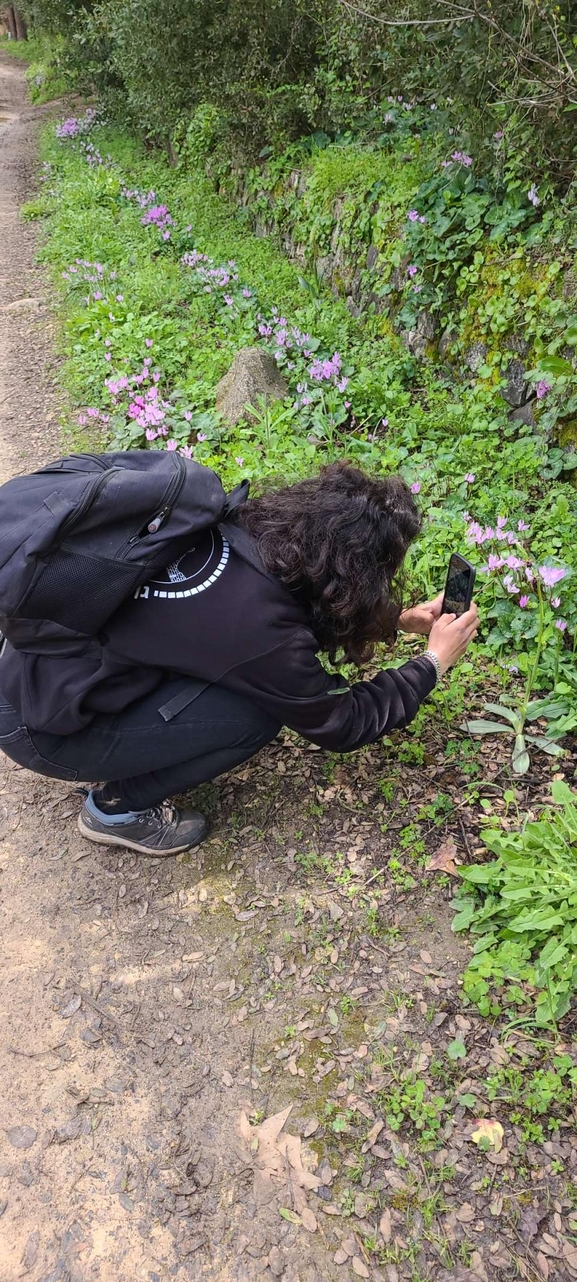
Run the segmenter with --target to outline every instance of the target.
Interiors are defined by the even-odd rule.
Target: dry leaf
[[[32,1146],[36,1140],[37,1136],[36,1130],[30,1126],[26,1125],[13,1127],[6,1130],[6,1135],[9,1142],[13,1147],[21,1149],[26,1149]]]
[[[441,845],[427,861],[425,866],[427,871],[433,871],[437,870],[445,873],[451,876],[458,877],[461,875],[455,864],[455,860],[457,855],[457,847],[453,841],[449,840]]]
[[[301,1212],[301,1218],[303,1226],[307,1231],[312,1233],[316,1231],[318,1226],[316,1218],[313,1212],[306,1206],[304,1206]]]
[[[352,1260],[352,1268],[354,1273],[361,1278],[367,1279],[371,1276],[366,1265],[359,1256],[354,1256]]]
[[[484,1149],[490,1149],[495,1153],[499,1153],[503,1145],[504,1129],[498,1120],[485,1118],[475,1120],[474,1124],[476,1128],[472,1133],[471,1138],[473,1142]]]
[[[475,1218],[475,1212],[471,1204],[464,1202],[456,1212],[456,1218],[462,1223],[471,1223]]]
[[[38,1255],[38,1251],[40,1238],[40,1234],[38,1230],[34,1230],[27,1239],[22,1258],[22,1263],[26,1271],[32,1269],[36,1263]]]
[[[386,1245],[390,1242],[392,1234],[392,1227],[391,1214],[389,1209],[386,1207],[381,1216],[379,1224],[379,1231],[382,1236]]]
[[[545,1281],[546,1282],[549,1277],[549,1265],[546,1256],[542,1252],[538,1252],[536,1258],[537,1264],[540,1272]]]
[[[519,1218],[518,1229],[520,1236],[525,1244],[530,1244],[533,1238],[537,1235],[541,1221],[548,1215],[548,1209],[546,1205],[538,1206],[531,1205],[523,1209]]]
[[[80,994],[74,994],[70,999],[60,1010],[61,1018],[68,1019],[80,1009],[82,1002],[82,998]]]
[[[227,1087],[231,1087],[233,1084],[233,1078],[229,1071],[225,1071],[222,1076],[222,1080],[223,1084]]]
[[[303,1165],[301,1138],[282,1131],[292,1109],[292,1105],[267,1119],[257,1127],[251,1127],[246,1114],[242,1112],[240,1120],[240,1133],[253,1152],[254,1184],[254,1196],[258,1207],[270,1203],[274,1197],[287,1190],[290,1196],[284,1200],[292,1203],[300,1215],[306,1207],[306,1190],[316,1190],[322,1181]]]
[[[380,1133],[384,1126],[384,1122],[381,1120],[377,1120],[369,1132],[361,1150],[363,1154],[367,1153],[372,1146],[376,1141]]]
[[[319,1126],[319,1121],[317,1117],[312,1117],[306,1124],[303,1130],[303,1136],[306,1138],[310,1137],[317,1130]]]

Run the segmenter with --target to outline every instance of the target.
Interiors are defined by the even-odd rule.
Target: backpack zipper
[[[116,468],[111,468],[97,478],[92,486],[88,487],[81,502],[66,519],[61,528],[60,533],[60,541],[64,537],[75,524],[83,517],[99,495],[101,491],[110,479],[120,470]]]
[[[180,494],[184,484],[186,473],[186,467],[181,457],[175,454],[174,459],[176,474],[169,484],[164,497],[162,508],[146,524],[146,533],[151,534],[157,533],[172,510]],[[142,534],[142,527],[137,533],[133,535],[118,555],[122,556],[126,550],[142,539],[146,538],[146,534]]]

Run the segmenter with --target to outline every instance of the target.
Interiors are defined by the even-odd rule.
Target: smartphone
[[[475,567],[459,554],[453,553],[450,558],[441,613],[449,613],[461,616],[470,608],[476,574]]]

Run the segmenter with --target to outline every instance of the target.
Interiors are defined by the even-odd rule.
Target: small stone
[[[278,1247],[274,1245],[269,1252],[268,1261],[268,1266],[274,1277],[282,1277],[285,1270],[285,1264],[284,1259]]]
[[[354,1205],[355,1214],[357,1218],[363,1220],[366,1218],[368,1203],[367,1197],[363,1194],[357,1194],[355,1198]]]
[[[366,1265],[358,1255],[352,1258],[352,1268],[354,1273],[359,1277],[366,1279],[370,1277],[369,1271]]]
[[[349,1258],[346,1252],[340,1247],[336,1252],[333,1258],[334,1262],[338,1265],[345,1264],[348,1258]]]

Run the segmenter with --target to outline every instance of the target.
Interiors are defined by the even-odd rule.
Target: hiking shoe
[[[98,818],[95,805],[88,797],[83,806],[77,824],[83,837],[98,843],[125,847],[139,853],[157,857],[175,855],[198,845],[203,839],[208,829],[207,820],[198,812],[187,809],[180,810],[166,802],[141,813],[135,812],[121,822],[110,823],[109,817]]]

